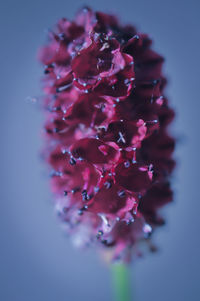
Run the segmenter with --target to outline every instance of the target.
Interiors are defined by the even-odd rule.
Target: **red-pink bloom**
[[[64,19],[60,20],[53,31],[49,33],[49,44],[41,49],[39,55],[41,61],[45,66],[43,84],[45,93],[44,104],[46,111],[45,133],[46,139],[45,157],[52,169],[51,176],[51,185],[56,197],[56,207],[66,226],[77,244],[88,244],[95,241],[106,247],[111,247],[113,251],[113,258],[121,258],[128,259],[131,253],[140,254],[139,247],[141,242],[148,241],[153,230],[164,222],[159,213],[159,208],[172,200],[172,193],[169,182],[169,177],[175,165],[172,155],[174,148],[174,139],[169,135],[167,128],[174,116],[173,110],[169,107],[167,98],[163,95],[166,80],[162,73],[163,57],[158,54],[151,49],[151,40],[147,35],[138,33],[134,27],[121,25],[115,17],[101,13],[85,8],[79,12],[73,22]]]

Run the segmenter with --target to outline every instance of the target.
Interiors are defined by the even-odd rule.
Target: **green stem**
[[[117,301],[131,301],[130,284],[130,277],[128,267],[124,264],[112,264],[112,281],[114,293],[114,300]]]

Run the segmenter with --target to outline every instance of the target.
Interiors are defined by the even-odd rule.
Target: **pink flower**
[[[101,13],[85,8],[79,12],[73,22],[64,19],[60,20],[54,30],[49,35],[49,43],[40,49],[39,56],[41,62],[45,65],[43,82],[45,97],[43,102],[46,109],[45,135],[46,139],[45,157],[52,169],[51,176],[51,186],[55,196],[56,208],[67,229],[77,245],[86,245],[94,242],[99,243],[105,248],[110,247],[114,258],[129,259],[131,254],[141,255],[139,247],[142,242],[149,241],[151,232],[165,221],[159,214],[159,208],[172,201],[172,193],[169,182],[169,176],[173,170],[175,163],[172,157],[175,142],[166,129],[174,116],[174,111],[169,107],[167,98],[162,94],[167,80],[162,74],[163,58],[151,49],[151,41],[147,35],[138,33],[134,27],[121,25],[115,17]]]

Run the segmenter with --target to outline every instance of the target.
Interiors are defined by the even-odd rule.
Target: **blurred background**
[[[166,57],[165,72],[169,79],[167,93],[177,113],[177,117],[171,130],[179,139],[175,155],[178,162],[178,167],[173,177],[173,185],[175,192],[175,201],[163,211],[168,221],[166,226],[155,233],[154,240],[160,247],[159,252],[139,260],[131,265],[131,281],[136,301],[152,300],[157,301],[179,300],[184,301],[200,301],[199,281],[200,277],[200,265],[199,214],[200,210],[199,187],[199,158],[200,64],[200,37],[199,33],[200,23],[200,2],[196,0],[169,0],[165,1],[155,0],[125,0],[121,1],[109,0],[66,1],[38,0],[31,1],[19,0],[7,0],[0,3],[0,89],[1,94],[0,117],[1,139],[0,156],[1,160],[0,173],[0,301],[76,301],[83,300],[112,301],[110,270],[101,260],[94,250],[81,251],[74,248],[61,230],[50,201],[51,197],[44,168],[39,158],[39,150],[42,144],[40,134],[43,117],[38,107],[33,100],[41,95],[39,81],[42,74],[42,69],[36,60],[37,49],[45,41],[47,29],[53,26],[60,17],[73,18],[77,9],[86,4],[97,10],[116,13],[124,23],[129,22],[136,24],[139,31],[148,33],[155,40],[154,49]]]

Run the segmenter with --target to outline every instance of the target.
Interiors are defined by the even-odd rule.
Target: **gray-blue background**
[[[38,83],[42,72],[36,61],[36,51],[45,38],[45,30],[54,24],[58,18],[65,16],[72,18],[77,9],[85,3],[80,0],[69,1],[55,0],[30,0],[3,0],[0,5],[0,123],[1,135],[0,156],[1,160],[0,175],[0,301],[78,301],[83,300],[108,301],[112,300],[109,271],[92,249],[86,252],[75,250],[64,236],[57,221],[50,203],[50,195],[44,170],[38,158],[38,152],[41,145],[40,132],[42,121],[42,113],[27,99],[41,94]],[[158,301],[178,300],[185,301],[200,301],[200,289],[199,280],[200,272],[199,257],[200,253],[199,228],[200,201],[199,196],[199,156],[200,64],[200,5],[198,1],[189,0],[134,0],[113,1],[103,0],[88,0],[87,3],[96,9],[117,13],[124,22],[131,22],[138,25],[139,30],[149,33],[155,40],[155,48],[167,58],[165,71],[170,79],[168,94],[177,112],[177,119],[172,130],[177,135],[183,137],[183,142],[178,145],[176,155],[179,165],[174,177],[174,186],[176,193],[175,202],[165,210],[168,221],[167,226],[156,233],[155,240],[161,247],[161,251],[156,255],[149,255],[132,266],[132,281],[137,301],[153,300]]]

